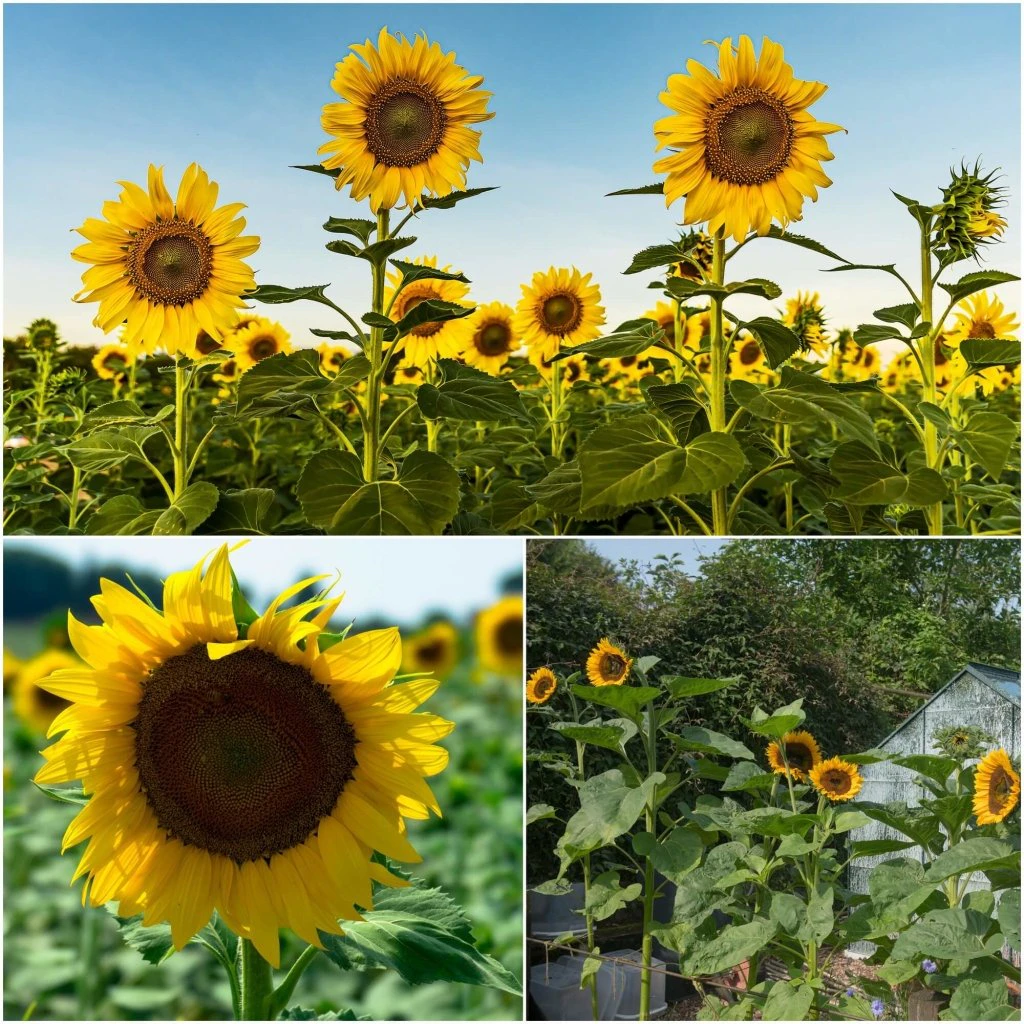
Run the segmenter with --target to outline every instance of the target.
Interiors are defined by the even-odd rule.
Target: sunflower
[[[243,373],[263,360],[277,354],[291,352],[290,335],[281,324],[259,316],[242,329],[235,331],[224,343],[234,353],[239,369]]]
[[[117,343],[111,343],[101,347],[92,358],[91,364],[99,377],[104,380],[116,381],[124,377],[127,368],[131,361],[125,346]]]
[[[40,784],[81,780],[90,800],[64,834],[64,849],[90,839],[75,875],[89,874],[91,903],[118,902],[120,916],[142,914],[145,926],[166,920],[178,950],[217,912],[235,933],[252,941],[265,960],[280,965],[278,928],[289,927],[311,945],[322,947],[321,932],[342,934],[339,919],[356,920],[373,905],[371,883],[405,884],[371,859],[374,850],[399,861],[419,861],[406,833],[405,818],[426,818],[439,808],[423,777],[443,770],[448,753],[433,744],[451,731],[452,723],[433,715],[410,713],[437,689],[435,679],[393,684],[402,660],[398,629],[374,630],[329,644],[320,639],[340,601],[324,594],[284,609],[282,604],[326,577],[302,580],[284,591],[248,627],[235,623],[231,569],[226,545],[188,571],[171,574],[164,585],[162,612],[107,579],[93,602],[103,624],[88,627],[69,615],[71,639],[87,665],[52,674],[46,689],[74,703],[50,727],[68,729],[66,736],[43,752],[46,763],[35,778]]]
[[[610,642],[609,638],[602,638],[594,649],[590,652],[586,664],[587,675],[592,685],[597,686],[622,685],[629,675],[633,661],[625,652]]]
[[[68,707],[68,701],[40,687],[40,682],[48,677],[54,670],[76,670],[82,667],[80,661],[72,653],[61,650],[47,650],[24,663],[14,680],[13,689],[13,708],[17,716],[34,732],[45,735],[58,714]]]
[[[480,89],[484,78],[470,75],[455,60],[455,53],[444,54],[439,46],[418,35],[412,43],[402,35],[394,36],[382,27],[376,46],[368,38],[364,44],[350,46],[352,52],[337,64],[331,86],[343,101],[324,106],[321,121],[323,130],[333,138],[319,147],[325,169],[339,169],[335,184],[339,190],[349,184],[353,200],[368,198],[372,211],[395,207],[402,196],[411,210],[425,193],[440,197],[465,188],[466,173],[472,160],[482,162],[478,147],[481,132],[468,126],[494,117],[486,108],[491,93]]]
[[[749,336],[742,339],[738,339],[730,354],[730,375],[733,379],[737,379],[758,382],[764,379],[768,368],[762,349],[756,338]]]
[[[1015,340],[1020,324],[1012,313],[1007,312],[1002,301],[994,295],[986,292],[980,292],[965,299],[955,311],[955,321],[953,327],[945,333],[947,344],[956,347],[965,339],[1004,340]]]
[[[520,595],[507,595],[479,614],[476,621],[475,630],[479,661],[485,669],[508,675],[519,675],[522,671],[523,645],[523,601]]]
[[[553,695],[557,688],[557,680],[553,672],[548,667],[541,667],[531,674],[526,685],[526,698],[529,703],[539,705],[547,702]]]
[[[866,380],[880,373],[881,367],[881,358],[877,349],[869,345],[864,347],[851,343],[846,350],[846,357],[842,363],[845,374],[851,380]]]
[[[804,197],[817,200],[817,187],[831,184],[820,163],[834,158],[823,137],[842,130],[839,126],[818,121],[806,110],[826,92],[827,85],[795,79],[790,65],[784,62],[782,46],[764,38],[758,59],[749,36],[741,36],[737,51],[728,37],[719,46],[718,76],[693,59],[687,63],[688,75],[673,74],[659,100],[675,113],[656,122],[654,129],[658,150],[668,147],[674,152],[653,164],[656,172],[669,174],[664,189],[667,206],[685,195],[684,224],[706,223],[709,235],[720,230],[741,242],[752,229],[766,235],[774,219],[782,226],[801,219]]]
[[[822,761],[820,750],[814,737],[806,731],[797,731],[784,734],[780,742],[770,742],[765,755],[772,770],[776,774],[786,775],[788,762],[788,771],[792,778],[798,781],[805,779],[810,771]]]
[[[219,350],[223,347],[223,341],[214,338],[204,330],[200,330],[197,335],[195,342],[195,352],[198,357],[207,356]],[[235,327],[236,332],[241,325],[240,324]]]
[[[426,367],[430,360],[457,357],[464,348],[469,336],[468,317],[421,323],[403,338],[405,359],[418,366]],[[457,280],[423,279],[412,283],[398,291],[403,276],[396,270],[388,273],[384,299],[392,320],[399,321],[415,307],[425,301],[433,300],[471,306],[466,300],[469,290],[468,285]],[[436,256],[424,256],[410,261],[416,265],[437,268],[438,262]],[[451,271],[450,267],[446,266],[440,269]]]
[[[448,621],[439,621],[430,625],[406,642],[403,649],[402,671],[408,673],[429,673],[441,678],[447,677],[458,662],[458,630]]]
[[[835,803],[853,799],[862,788],[863,780],[857,765],[844,761],[839,756],[818,762],[808,773],[812,783],[817,790]]]
[[[671,267],[671,276],[697,281],[702,280],[711,274],[713,262],[713,240],[705,231],[690,231],[680,241],[680,245],[685,248],[685,258]]]
[[[539,271],[534,274],[530,284],[521,286],[522,296],[517,306],[514,322],[515,333],[533,350],[538,350],[543,358],[550,359],[562,348],[580,345],[596,338],[604,321],[604,308],[599,304],[601,299],[600,288],[591,282],[592,274],[582,275],[577,268],[551,268],[547,272]]]
[[[104,203],[102,219],[89,218],[78,230],[88,241],[73,251],[73,259],[93,265],[82,276],[84,289],[75,296],[75,301],[100,303],[94,324],[108,334],[125,323],[123,338],[130,351],[163,349],[171,354],[195,355],[195,344],[200,328],[218,340],[236,324],[244,293],[256,287],[251,268],[242,260],[259,249],[259,237],[241,235],[246,220],[237,216],[244,204],[234,204],[215,208],[219,188],[197,164],[191,164],[184,174],[173,202],[164,184],[162,167],[149,166],[148,191],[130,182],[118,182],[124,188],[118,200]]]
[[[422,369],[403,358],[395,368],[391,383],[399,385],[403,384],[408,385],[418,385],[423,383],[425,379]]]
[[[580,355],[575,355],[562,360],[562,382],[564,387],[569,388],[573,386],[577,381],[586,379],[586,361],[584,357]]]
[[[702,348],[707,349],[709,345],[711,318],[709,311],[702,311],[687,317],[685,325],[685,347],[695,352],[699,352]]]
[[[479,307],[467,320],[468,337],[460,354],[465,362],[495,376],[499,375],[509,357],[519,344],[513,325],[514,310],[505,303],[494,302]]]
[[[800,339],[802,349],[812,351],[819,355],[823,354],[829,343],[828,336],[825,327],[826,322],[819,294],[798,292],[795,297],[787,300],[784,322]]]
[[[351,353],[345,348],[340,346],[333,346],[324,341],[317,348],[321,371],[329,377],[337,374],[346,360],[351,357]]]
[[[212,376],[214,380],[224,384],[230,384],[237,381],[242,372],[239,367],[237,360],[233,359],[227,359],[220,363],[216,372]]]
[[[1018,803],[1021,789],[1020,778],[1005,750],[1000,748],[987,753],[976,767],[973,809],[979,825],[993,824],[1004,820]]]
[[[540,350],[528,350],[527,354],[527,358],[530,364],[536,369],[542,380],[549,381],[553,373],[554,362],[552,358],[544,356]]]
[[[674,344],[675,330],[675,318],[676,312],[674,304],[658,301],[655,307],[645,312],[643,318],[653,320],[663,331],[668,344]]]

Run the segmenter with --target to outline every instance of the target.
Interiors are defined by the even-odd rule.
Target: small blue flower
[[[926,974],[935,974],[938,969],[938,965],[931,959],[925,959],[922,963],[922,968]]]
[[[883,1015],[885,1011],[885,1003],[880,998],[876,998],[871,1003],[871,1010],[873,1015],[876,1019],[880,1019]]]
[[[848,987],[846,990],[846,996],[850,997],[854,996],[856,990],[852,987]]]

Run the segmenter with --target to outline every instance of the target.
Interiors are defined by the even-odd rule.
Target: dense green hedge
[[[654,674],[739,678],[732,688],[693,700],[691,717],[679,724],[700,725],[735,736],[755,748],[739,719],[758,705],[769,710],[803,696],[807,723],[826,754],[858,751],[874,745],[967,659],[1014,665],[1020,648],[1017,551],[1013,543],[965,544],[955,559],[940,547],[937,562],[900,550],[935,546],[929,543],[845,542],[732,542],[703,561],[703,575],[692,579],[670,559],[657,559],[649,568],[630,563],[614,567],[579,541],[536,541],[529,544],[527,583],[527,669],[548,665],[561,677],[583,668],[586,654],[606,634],[634,656],[655,655],[662,659]],[[555,820],[528,826],[528,874],[531,885],[554,876],[558,865],[551,851],[563,827]],[[528,769],[528,804],[551,803],[564,818],[576,809],[563,778],[534,762]],[[529,714],[527,736],[530,751],[564,749],[565,741],[547,728],[541,715]],[[588,775],[616,766],[617,755],[588,747]],[[568,718],[569,701],[559,692],[550,705]],[[981,556],[995,560],[989,566],[974,562]]]

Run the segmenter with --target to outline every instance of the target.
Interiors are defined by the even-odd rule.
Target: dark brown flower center
[[[1001,814],[1004,809],[1007,799],[1012,791],[1013,781],[1009,774],[1000,766],[996,766],[990,778],[988,788],[988,803],[990,814]]]
[[[443,641],[439,639],[422,643],[416,646],[416,658],[422,664],[430,666],[435,666],[441,664],[445,659],[448,648],[448,645]]]
[[[332,810],[355,769],[357,744],[354,730],[331,695],[304,668],[286,663],[269,653],[250,649],[213,661],[208,658],[204,644],[160,664],[145,680],[134,727],[136,760],[141,786],[160,827],[183,843],[242,862],[269,857],[305,841]]]
[[[510,657],[521,655],[523,648],[522,620],[520,616],[504,619],[497,627],[495,633],[496,645],[501,652]]]
[[[570,360],[565,367],[565,374],[564,378],[570,385],[580,378],[582,371],[582,366],[577,362]]]
[[[637,360],[637,356],[625,356],[620,358],[620,366],[624,369],[630,368],[636,364]]]
[[[221,347],[221,343],[213,338],[204,330],[200,330],[196,340],[196,349],[202,355],[208,355],[216,351]]]
[[[751,86],[741,86],[713,104],[705,118],[705,163],[715,177],[737,185],[757,185],[772,180],[787,164],[794,137],[793,124],[787,107],[778,98],[759,88]]]
[[[475,346],[480,353],[485,356],[494,357],[508,353],[512,346],[512,333],[507,323],[503,321],[491,321],[483,325],[475,334],[473,340]]]
[[[741,365],[746,366],[754,365],[759,359],[761,353],[759,344],[754,340],[750,339],[743,343],[740,349],[739,358]]]
[[[397,319],[401,319],[416,307],[428,300],[434,300],[441,301],[441,296],[433,291],[416,293],[403,293],[399,303],[399,313]],[[413,328],[410,333],[419,337],[431,337],[441,330],[444,325],[444,321],[428,321]]]
[[[582,318],[582,304],[576,296],[568,293],[557,293],[547,298],[542,304],[541,311],[543,326],[549,333],[560,335],[569,334],[577,328]]]
[[[810,770],[813,766],[813,758],[811,752],[807,747],[800,743],[787,743],[785,747],[786,761],[790,767],[806,772]]]
[[[176,218],[155,223],[138,232],[129,244],[126,263],[128,276],[135,288],[145,297],[156,304],[182,306],[202,296],[206,291],[212,272],[212,246],[203,232],[192,223]]]
[[[534,685],[536,697],[543,699],[550,695],[555,689],[555,680],[553,676],[543,675],[536,680]]]
[[[836,769],[830,769],[821,775],[821,785],[827,792],[836,795],[843,795],[849,791],[852,785],[852,781],[850,775],[843,771]]]
[[[602,657],[601,664],[601,675],[607,679],[618,679],[624,672],[626,664],[625,660],[619,655],[612,653],[607,653]]]
[[[447,120],[446,109],[441,99],[425,86],[406,78],[396,78],[383,86],[371,100],[367,108],[364,128],[367,146],[377,161],[390,167],[411,167],[422,163],[438,151],[444,139]]]
[[[277,339],[269,335],[259,336],[251,341],[248,347],[250,357],[256,361],[260,361],[268,357],[277,353],[279,349]]]
[[[971,327],[969,334],[969,338],[982,339],[995,339],[996,333],[991,323],[986,321],[973,321]]]
[[[229,378],[234,376],[236,372],[236,363],[234,359],[230,359],[220,363],[220,373],[224,376]]]

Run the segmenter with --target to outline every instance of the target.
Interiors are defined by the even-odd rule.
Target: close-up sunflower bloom
[[[526,699],[530,704],[539,705],[546,703],[555,694],[557,687],[557,679],[553,672],[547,667],[541,667],[533,672],[529,677],[526,686]]]
[[[53,721],[68,705],[68,701],[39,685],[56,670],[73,670],[81,668],[81,661],[70,652],[56,649],[48,649],[25,662],[14,677],[12,702],[15,714],[31,731],[40,735],[47,735]]]
[[[256,287],[252,271],[243,259],[255,253],[260,243],[259,237],[242,235],[246,221],[238,215],[245,205],[237,203],[216,207],[219,188],[197,164],[191,164],[185,171],[174,200],[164,184],[162,168],[150,165],[147,190],[127,181],[119,182],[123,189],[118,200],[103,203],[103,219],[89,218],[76,230],[88,240],[72,252],[73,259],[92,265],[82,274],[83,288],[74,301],[100,303],[94,324],[108,334],[124,325],[122,339],[131,352],[162,350],[170,354],[196,355],[195,342],[201,329],[217,341],[236,325],[245,294]]]
[[[1006,751],[1000,748],[988,753],[982,758],[975,771],[973,809],[979,825],[994,824],[1004,820],[1016,807],[1020,797],[1021,786],[1019,773],[1015,769]]]
[[[406,673],[429,673],[443,679],[449,675],[459,659],[459,632],[451,622],[439,621],[428,626],[407,640],[403,646],[402,671]]]
[[[774,221],[783,227],[801,219],[804,198],[817,199],[817,189],[832,184],[820,165],[834,158],[823,137],[842,130],[841,126],[819,121],[807,111],[827,90],[827,85],[796,79],[780,45],[764,37],[759,57],[750,38],[742,35],[736,47],[730,37],[718,44],[718,74],[691,58],[686,64],[688,74],[671,74],[659,100],[674,112],[653,126],[658,148],[673,151],[653,164],[655,172],[668,174],[664,189],[667,206],[685,196],[683,224],[706,223],[709,235],[721,231],[741,242],[751,230],[765,235]]]
[[[773,772],[782,775],[788,774],[797,781],[805,780],[812,769],[822,762],[820,749],[814,736],[803,730],[786,733],[781,740],[769,743],[766,752],[766,757]]]
[[[586,664],[587,677],[593,686],[603,686],[622,685],[628,677],[634,661],[621,649],[615,645],[607,638],[602,638],[589,655]]]
[[[353,200],[368,198],[372,211],[394,208],[403,199],[411,210],[424,195],[443,196],[465,188],[467,171],[472,160],[483,162],[479,151],[480,131],[470,127],[495,116],[486,109],[491,94],[481,89],[483,77],[471,75],[436,43],[419,34],[413,41],[382,28],[375,46],[371,40],[351,46],[351,53],[337,64],[331,86],[343,101],[325,105],[320,124],[332,138],[320,147],[325,169],[338,171],[336,188],[350,187]]]
[[[484,669],[502,674],[521,677],[523,656],[523,598],[519,595],[506,595],[478,614],[475,625],[475,635],[479,662]]]
[[[583,274],[576,268],[551,268],[546,271],[539,271],[533,275],[530,284],[521,285],[522,296],[516,308],[514,323],[515,333],[532,351],[536,351],[545,359],[550,359],[561,349],[583,344],[598,337],[601,325],[605,322],[599,286],[592,282],[592,273]]]
[[[441,772],[449,757],[436,743],[451,731],[452,723],[433,715],[413,713],[439,686],[435,679],[394,684],[403,657],[397,628],[375,630],[340,640],[326,629],[341,600],[323,594],[286,608],[284,603],[326,577],[307,578],[287,588],[247,627],[236,622],[229,551],[225,545],[187,571],[172,573],[164,583],[161,611],[105,578],[92,602],[102,623],[88,626],[69,615],[71,641],[86,664],[57,671],[45,682],[50,693],[71,703],[50,726],[51,735],[66,729],[66,735],[44,751],[37,783],[81,782],[89,801],[67,829],[63,849],[89,840],[74,877],[88,875],[90,903],[118,902],[121,916],[141,914],[144,925],[168,921],[174,946],[181,949],[216,911],[235,934],[250,940],[269,964],[279,966],[279,928],[289,928],[310,944],[322,948],[321,933],[342,934],[345,920],[357,920],[373,906],[372,884],[406,885],[373,858],[374,851],[409,864],[420,860],[407,835],[405,818],[424,819],[440,810],[423,777]]]
[[[520,345],[513,327],[514,310],[503,302],[493,302],[478,307],[466,321],[467,337],[460,355],[466,363],[495,376],[499,375],[511,355]]]
[[[838,756],[820,761],[807,773],[816,790],[833,802],[843,802],[855,798],[863,786],[863,779],[857,765],[845,761]]]

